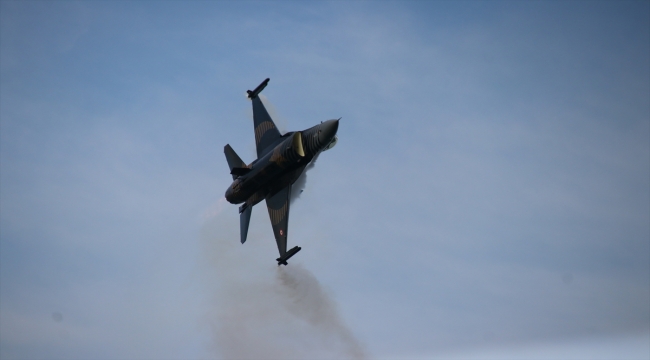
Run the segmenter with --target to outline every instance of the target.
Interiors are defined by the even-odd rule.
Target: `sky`
[[[330,358],[384,359],[465,358],[648,358],[650,354],[650,3],[643,1],[489,1],[220,2],[200,1],[4,1],[0,1],[0,359],[135,359]],[[264,204],[254,207],[248,241],[240,245],[237,206],[226,203],[223,194],[232,181],[222,148],[229,143],[246,163],[255,160],[251,106],[244,93],[270,77],[262,98],[281,131],[302,130],[328,119],[341,117],[336,147],[322,154],[308,174],[303,194],[291,206],[288,246],[303,247],[285,269],[276,267],[277,250]]]

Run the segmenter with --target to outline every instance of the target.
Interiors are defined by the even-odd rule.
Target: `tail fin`
[[[228,143],[224,148],[224,152],[230,169],[232,174],[233,169],[236,168],[244,168],[247,166],[246,165],[236,153]],[[238,176],[239,175],[233,174],[233,180],[237,178]]]

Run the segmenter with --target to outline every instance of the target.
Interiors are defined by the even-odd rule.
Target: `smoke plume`
[[[325,291],[316,277],[295,258],[287,267],[278,267],[274,262],[277,252],[270,225],[266,219],[259,219],[267,213],[255,207],[247,244],[239,244],[239,230],[237,214],[233,206],[207,220],[203,227],[201,237],[206,263],[206,280],[212,295],[207,319],[213,334],[213,346],[217,357],[227,359],[365,359],[364,351],[339,314],[336,303]]]

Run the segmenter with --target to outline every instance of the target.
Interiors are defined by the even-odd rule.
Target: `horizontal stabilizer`
[[[243,209],[244,210],[240,209],[240,225],[241,243],[243,244],[246,240],[251,216],[252,212],[252,206],[247,206]]]
[[[242,176],[246,174],[252,170],[250,168],[242,167],[234,167],[233,169],[232,167],[230,174],[237,176]]]
[[[253,90],[247,90],[248,96],[248,98],[252,99],[256,97],[267,85],[270,79],[271,78],[267,78],[259,85]]]
[[[279,258],[275,260],[278,261],[278,266],[281,265],[287,265],[287,260],[288,260],[298,252],[302,249],[300,248],[302,247],[296,246],[295,247],[286,252],[284,255]]]

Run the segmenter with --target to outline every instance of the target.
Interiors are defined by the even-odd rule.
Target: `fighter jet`
[[[240,220],[241,244],[246,241],[251,214],[253,206],[265,199],[280,257],[276,259],[278,265],[287,265],[287,260],[300,251],[301,247],[296,246],[287,251],[287,241],[291,191],[292,185],[304,171],[307,165],[311,162],[323,151],[331,149],[337,142],[337,132],[340,118],[326,121],[305,130],[281,134],[258,96],[271,79],[267,78],[253,90],[247,90],[248,97],[252,102],[257,159],[246,165],[229,144],[223,148],[233,180],[225,194],[226,200],[233,204],[242,204],[239,208]]]

